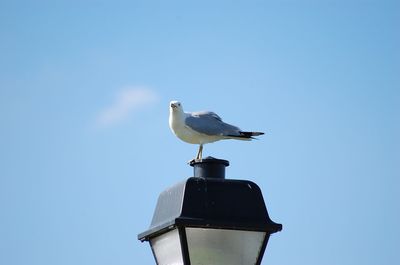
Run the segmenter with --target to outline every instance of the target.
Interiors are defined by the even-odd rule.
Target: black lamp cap
[[[229,180],[217,178],[211,178],[191,177],[185,181],[177,184],[161,193],[158,199],[157,204],[149,230],[138,235],[138,239],[142,241],[146,241],[177,226],[243,230],[254,231],[265,231],[268,235],[282,230],[282,225],[274,222],[270,219],[263,198],[260,188],[255,183],[245,180]]]

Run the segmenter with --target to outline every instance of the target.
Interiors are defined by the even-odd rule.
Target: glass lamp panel
[[[183,260],[180,241],[178,229],[174,229],[150,240],[151,245],[158,265],[183,265]]]
[[[266,233],[264,232],[234,230],[218,229],[192,228],[186,228],[186,232],[191,265],[251,265],[256,264]]]

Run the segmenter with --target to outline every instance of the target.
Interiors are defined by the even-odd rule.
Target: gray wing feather
[[[195,112],[190,114],[185,120],[185,124],[194,130],[201,133],[209,135],[232,136],[240,136],[240,129],[237,127],[226,123],[222,121],[222,120],[216,113],[212,112],[208,112],[204,111],[205,112]]]

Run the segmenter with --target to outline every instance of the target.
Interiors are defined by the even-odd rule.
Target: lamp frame
[[[178,229],[180,240],[183,261],[185,265],[190,265],[190,261],[188,245],[185,227],[237,230],[265,232],[265,236],[258,256],[256,264],[260,264],[271,234],[282,230],[282,225],[272,221],[269,217],[260,188],[253,182],[246,180],[235,180],[220,178],[210,178],[192,177],[167,189],[160,194],[150,227],[148,230],[138,235],[138,239],[142,241],[150,241],[151,239],[174,229]],[[156,256],[152,247],[153,254],[158,264]]]

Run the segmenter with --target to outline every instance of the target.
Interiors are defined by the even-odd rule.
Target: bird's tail
[[[240,130],[239,135],[227,135],[231,138],[242,140],[245,140],[258,139],[253,136],[257,136],[265,134],[262,132],[247,132],[241,131]]]
[[[257,136],[265,134],[262,132],[245,132],[241,131],[239,132],[241,137],[248,138],[252,138],[253,136]]]

